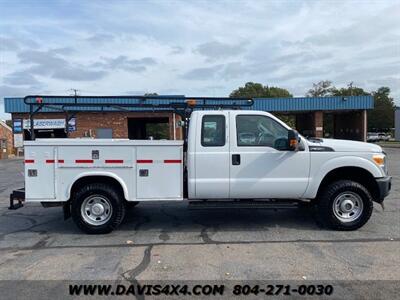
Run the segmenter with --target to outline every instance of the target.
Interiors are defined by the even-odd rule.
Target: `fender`
[[[86,177],[95,176],[99,176],[110,177],[118,181],[122,187],[125,199],[129,199],[129,195],[127,187],[123,180],[118,176],[114,173],[105,171],[87,171],[89,172],[85,172],[81,173],[75,177],[73,179],[66,190],[66,192],[67,190],[66,199],[70,199],[71,191],[72,187],[76,181],[82,178]]]
[[[384,175],[379,167],[371,161],[365,158],[357,156],[342,156],[334,158],[327,161],[319,168],[311,166],[310,179],[309,184],[302,198],[310,198],[312,199],[316,197],[319,187],[322,181],[328,173],[336,169],[343,167],[358,167],[363,169],[369,172],[372,176],[376,178],[383,177]],[[311,157],[311,165],[313,163]]]

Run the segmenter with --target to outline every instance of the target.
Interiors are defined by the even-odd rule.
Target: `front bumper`
[[[388,177],[378,178],[376,180],[378,187],[378,199],[376,199],[376,202],[381,203],[382,203],[384,199],[389,193],[391,189],[391,179],[392,179],[389,175]]]

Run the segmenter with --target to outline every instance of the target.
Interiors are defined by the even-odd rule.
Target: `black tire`
[[[317,200],[316,209],[316,218],[319,225],[333,229],[346,231],[355,230],[363,226],[369,219],[373,210],[373,201],[370,193],[364,186],[359,183],[349,180],[340,180],[330,184],[322,190]],[[340,220],[340,209],[335,209],[335,204],[340,203],[340,197],[345,197],[350,194],[350,197],[356,197],[356,202],[362,202],[357,206],[361,208],[361,212],[353,214],[353,217],[350,216],[348,221],[343,221],[343,216]],[[358,199],[355,195],[358,195]],[[352,218],[356,218],[353,221]]]
[[[72,218],[78,228],[79,228],[86,233],[91,234],[104,234],[109,233],[118,227],[122,221],[125,215],[125,208],[123,196],[118,193],[114,187],[101,183],[92,183],[82,187],[73,195],[71,209]],[[95,225],[89,223],[85,219],[84,213],[81,209],[86,199],[91,197],[99,197],[100,201],[105,201],[111,207],[109,215],[108,215],[104,224]]]

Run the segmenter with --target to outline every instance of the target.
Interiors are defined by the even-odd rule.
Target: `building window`
[[[205,147],[210,147],[225,146],[225,129],[226,127],[225,116],[221,115],[207,115],[203,117],[202,121],[201,138],[201,145]]]

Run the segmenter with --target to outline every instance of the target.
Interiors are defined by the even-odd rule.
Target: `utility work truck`
[[[382,203],[391,189],[391,178],[388,174],[386,155],[378,145],[354,141],[312,138],[306,139],[270,113],[247,109],[252,103],[252,99],[236,99],[234,104],[222,104],[213,99],[185,99],[178,103],[160,104],[148,103],[159,99],[142,98],[139,102],[124,104],[124,108],[138,107],[150,110],[156,107],[181,113],[184,130],[184,141],[164,140],[80,139],[39,139],[25,142],[25,190],[15,190],[10,197],[10,208],[22,207],[22,202],[40,202],[46,207],[62,205],[66,219],[71,215],[77,226],[86,233],[107,233],[117,228],[128,212],[127,208],[140,202],[157,201],[180,201],[189,200],[192,205],[211,204],[219,207],[236,203],[258,208],[267,203],[280,204],[288,201],[313,206],[319,224],[337,230],[355,230],[364,225],[369,219],[373,210],[373,202]],[[35,112],[47,105],[62,106],[63,111],[71,113],[74,105],[83,106],[79,101],[50,100],[57,96],[27,96],[24,101],[31,106],[31,124]],[[115,104],[101,102],[91,108],[115,106]]]

